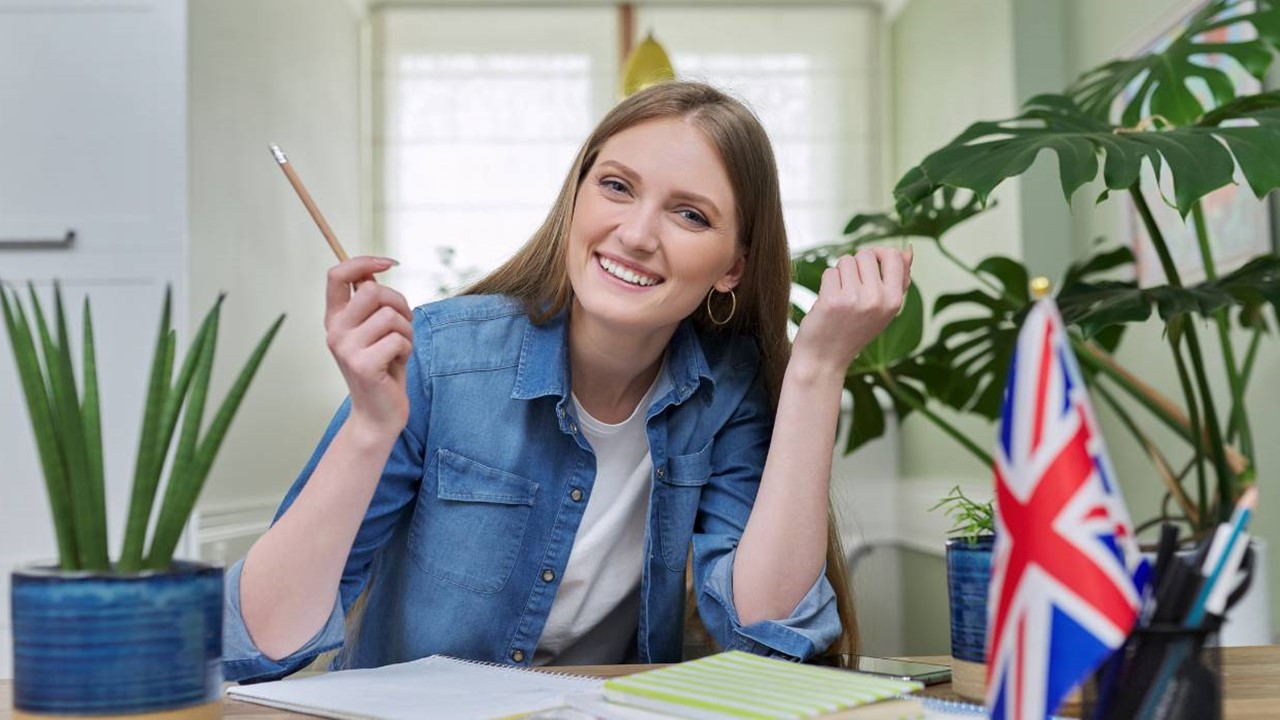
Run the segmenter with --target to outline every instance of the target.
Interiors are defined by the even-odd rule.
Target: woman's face
[[[568,272],[578,311],[623,330],[643,332],[671,328],[698,309],[712,286],[724,293],[736,285],[745,265],[737,244],[736,210],[730,182],[717,151],[700,130],[678,117],[646,121],[607,139],[579,188],[570,227],[567,254]]]

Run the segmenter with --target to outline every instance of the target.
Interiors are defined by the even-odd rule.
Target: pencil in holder
[[[1201,628],[1190,629],[1174,624],[1155,624],[1134,630],[1122,650],[1099,670],[1090,689],[1085,693],[1082,717],[1097,720],[1219,720],[1223,717],[1221,658],[1217,640],[1221,619],[1212,616]]]

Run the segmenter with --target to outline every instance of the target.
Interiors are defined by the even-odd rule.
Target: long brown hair
[[[692,318],[704,336],[754,336],[762,356],[762,367],[775,409],[790,351],[787,329],[791,280],[791,266],[774,155],[768,137],[755,115],[743,104],[707,84],[691,82],[669,82],[653,86],[624,99],[605,116],[580,149],[544,222],[512,258],[461,294],[504,294],[523,301],[531,319],[537,324],[564,310],[573,298],[566,265],[569,228],[580,186],[606,141],[618,133],[651,119],[680,118],[700,129],[718,151],[730,181],[736,206],[739,248],[746,259],[744,272],[735,290],[737,307],[729,321],[721,326],[710,320],[704,303]],[[856,621],[845,564],[833,516],[829,518],[827,575],[836,593],[844,633],[828,650],[835,652],[856,652],[857,640]],[[718,319],[730,313],[727,305],[714,309]]]

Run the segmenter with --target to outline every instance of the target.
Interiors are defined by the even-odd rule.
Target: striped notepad
[[[727,718],[745,718],[765,720],[784,718],[807,718],[892,698],[922,689],[922,684],[832,668],[797,664],[736,651],[732,651],[676,665],[607,680],[604,687],[608,701],[654,710],[681,717],[712,720]]]

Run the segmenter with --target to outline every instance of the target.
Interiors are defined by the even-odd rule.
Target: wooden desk
[[[1223,669],[1225,692],[1225,720],[1272,720],[1280,716],[1280,645],[1243,648],[1228,648],[1223,650]],[[225,717],[241,720],[292,720],[308,716],[242,702],[225,700]],[[625,665],[621,666],[585,666],[572,668],[574,673],[608,677],[633,673],[653,666]],[[0,681],[0,720],[12,720],[12,694],[11,681]],[[927,688],[925,694],[933,696],[955,698],[948,683]],[[914,657],[922,661],[949,664],[950,657]]]

